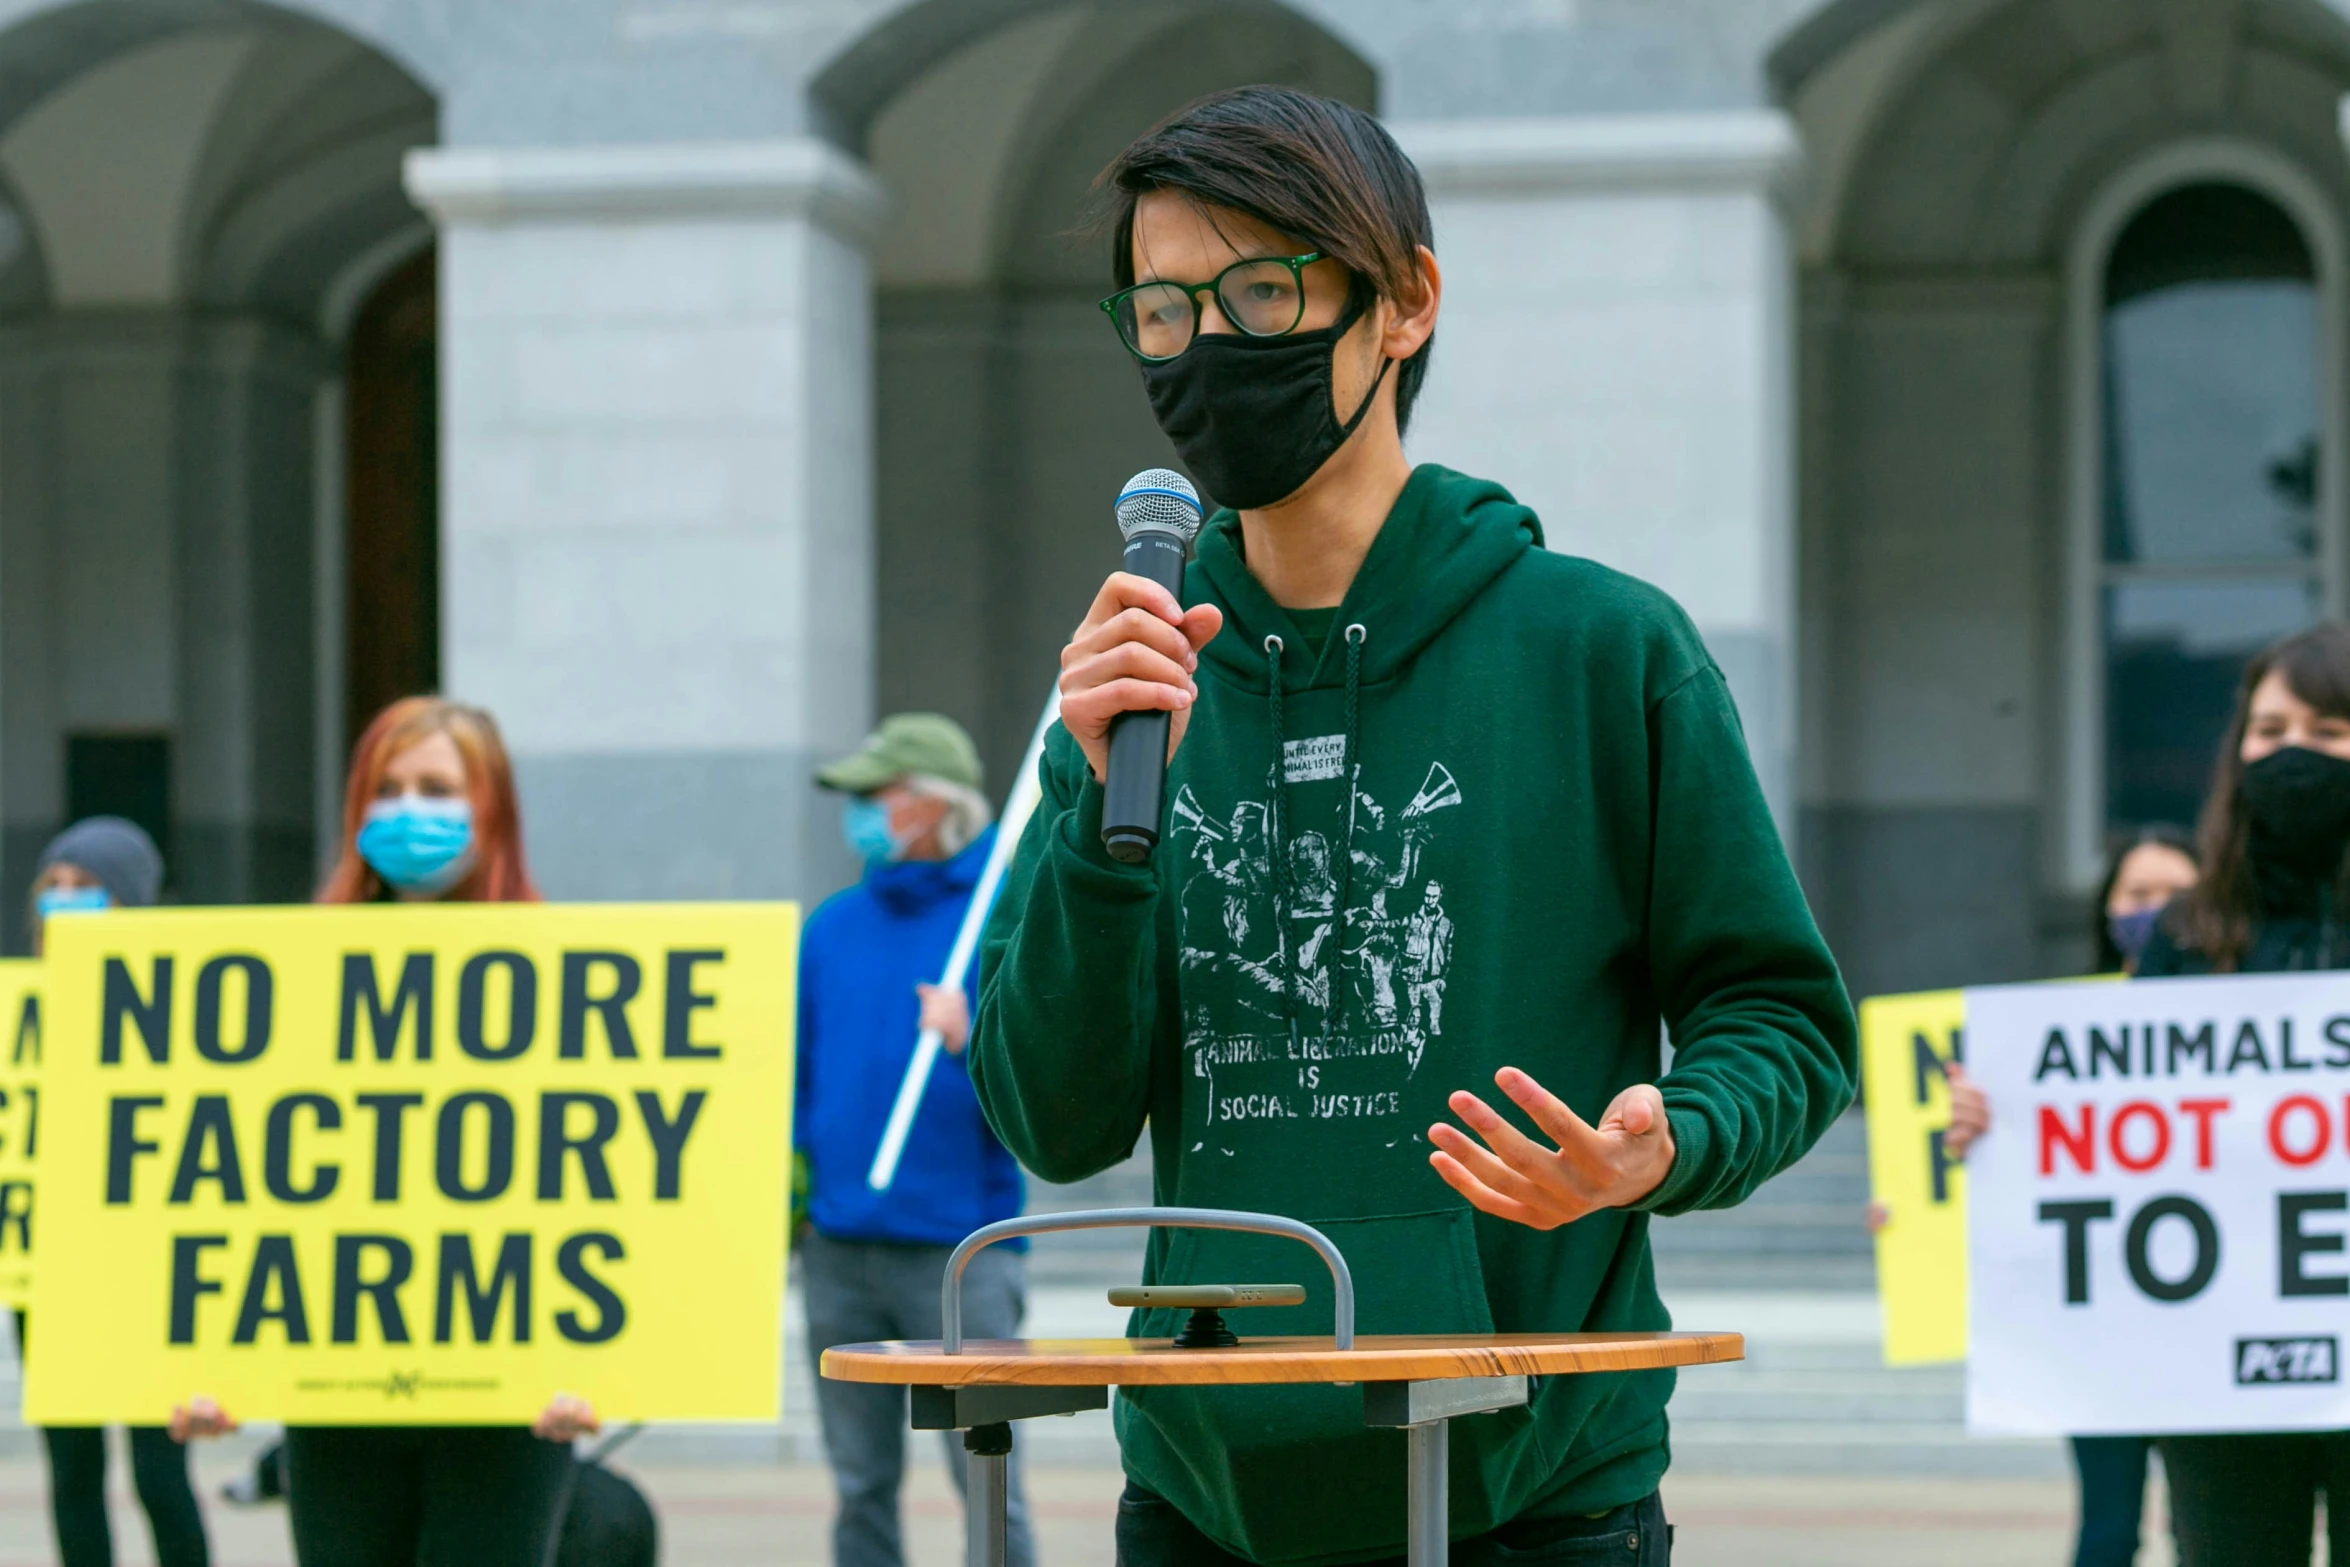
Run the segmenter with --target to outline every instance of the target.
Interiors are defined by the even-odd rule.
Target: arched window
[[[2266,197],[2235,183],[2203,182],[2176,187],[2146,203],[2121,230],[2105,265],[2101,323],[2103,427],[2099,614],[2104,668],[2104,816],[2107,827],[2193,819],[2207,786],[2241,666],[2262,645],[2318,620],[2326,602],[2318,487],[2321,328],[2312,252],[2295,220]]]

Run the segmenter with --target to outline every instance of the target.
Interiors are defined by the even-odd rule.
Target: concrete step
[[[1659,1253],[1748,1254],[1766,1256],[1800,1253],[1809,1255],[1872,1256],[1872,1245],[1861,1221],[1859,1207],[1843,1204],[1755,1204],[1738,1209],[1656,1221],[1651,1228],[1652,1248]]]
[[[1855,1193],[1865,1193],[1868,1169],[1865,1149],[1846,1152],[1825,1146],[1817,1148],[1794,1166],[1767,1181],[1749,1200],[1750,1204],[1781,1200],[1840,1200]]]
[[[1703,1423],[1849,1424],[1859,1422],[1953,1426],[1964,1423],[1964,1384],[1941,1386],[1913,1381],[1894,1382],[1865,1373],[1753,1372],[1739,1375],[1727,1368],[1707,1368],[1681,1377],[1671,1406],[1676,1426]]]
[[[1659,1249],[1655,1254],[1657,1277],[1668,1298],[1684,1292],[1832,1292],[1872,1295],[1875,1287],[1874,1257],[1868,1253],[1841,1255],[1800,1252],[1773,1254],[1744,1251],[1711,1253],[1688,1249]]]
[[[2062,1442],[1970,1439],[1965,1432],[1963,1367],[1887,1368],[1881,1362],[1878,1303],[1871,1291],[1727,1291],[1668,1287],[1665,1294],[1677,1325],[1689,1329],[1723,1328],[1743,1332],[1748,1350],[1744,1362],[1683,1370],[1670,1409],[1674,1467],[1682,1472],[1736,1474],[1849,1474],[2053,1478],[2067,1472]]]
[[[1672,1425],[1673,1469],[1685,1474],[1866,1475],[1908,1475],[1950,1478],[2061,1478],[2070,1472],[2066,1446],[2057,1439],[1982,1439],[1938,1423],[1853,1422],[1848,1424],[1756,1421],[1729,1426],[1683,1420],[1677,1397]]]
[[[1650,1230],[1661,1276],[1688,1286],[1766,1288],[1866,1288],[1872,1246],[1863,1223],[1868,1188],[1865,1128],[1857,1114],[1841,1117],[1803,1159],[1765,1184],[1738,1207],[1656,1220]],[[1835,1259],[1840,1271],[1810,1278],[1789,1271],[1788,1259]],[[1705,1273],[1697,1276],[1681,1266],[1690,1259],[1705,1259]]]
[[[1879,1340],[1873,1331],[1850,1339],[1796,1338],[1785,1330],[1755,1323],[1751,1315],[1739,1319],[1747,1323],[1747,1358],[1737,1366],[1740,1373],[1791,1371],[1810,1373],[1852,1372],[1872,1375],[1892,1370],[1882,1364]],[[1904,1377],[1962,1379],[1963,1367],[1954,1365],[1900,1368],[1894,1373]],[[1668,1299],[1684,1303],[1689,1296],[1672,1296]],[[1696,1327],[1705,1325],[1692,1321],[1687,1326]],[[1873,1308],[1874,1297],[1865,1297]]]
[[[1830,1250],[1851,1250],[1856,1240],[1863,1250],[1870,1244],[1864,1221],[1865,1202],[1857,1205],[1841,1200],[1809,1201],[1793,1198],[1771,1183],[1755,1197],[1735,1208],[1694,1212],[1654,1221],[1651,1232],[1661,1239],[1745,1231],[1783,1231],[1800,1228],[1816,1229]]]
[[[1036,1284],[1099,1286],[1140,1282],[1146,1231],[1138,1229],[1105,1229],[1050,1234],[1037,1237],[1031,1243],[1030,1277]],[[1029,1178],[1027,1211],[1031,1213],[1065,1212],[1080,1209],[1142,1207],[1154,1201],[1147,1140],[1128,1160],[1082,1182],[1059,1186]]]

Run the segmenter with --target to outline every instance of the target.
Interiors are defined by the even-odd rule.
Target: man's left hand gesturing
[[[1677,1153],[1659,1090],[1643,1083],[1619,1093],[1595,1129],[1521,1070],[1505,1067],[1495,1075],[1496,1085],[1559,1145],[1548,1149],[1525,1136],[1476,1095],[1461,1090],[1450,1095],[1449,1106],[1483,1140],[1483,1147],[1446,1122],[1430,1127],[1431,1164],[1447,1183],[1482,1211],[1544,1231],[1570,1223],[1598,1209],[1629,1206],[1652,1192],[1671,1171]]]

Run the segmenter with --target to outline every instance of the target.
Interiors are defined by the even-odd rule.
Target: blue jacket
[[[866,1179],[920,1029],[916,983],[937,983],[995,836],[992,829],[950,861],[874,865],[861,882],[826,901],[810,917],[803,932],[799,973],[795,1143],[809,1158],[811,1220],[819,1233],[836,1240],[952,1245],[977,1227],[1021,1212],[1024,1196],[1020,1169],[984,1121],[961,1056],[941,1055],[931,1075],[890,1191],[876,1194]],[[978,964],[972,962],[966,982],[975,1016]]]

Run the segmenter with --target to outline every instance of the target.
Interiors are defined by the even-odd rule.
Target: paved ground
[[[1784,1459],[1775,1440],[1731,1421],[1721,1424],[1703,1473],[1680,1472],[1666,1484],[1666,1500],[1678,1528],[1676,1560],[1680,1567],[2057,1567],[2070,1560],[2072,1490],[2053,1445],[2045,1463],[1990,1473],[1957,1431],[1953,1414],[1947,1450],[1924,1469],[1938,1478],[1864,1472],[1860,1450],[1836,1449],[1833,1474],[1755,1475],[1740,1468]],[[628,1451],[620,1464],[650,1492],[662,1516],[667,1567],[822,1567],[831,1508],[830,1484],[821,1466],[803,1460],[815,1450],[809,1377],[795,1310],[784,1423],[763,1433],[658,1429]],[[1035,1423],[1031,1484],[1045,1567],[1108,1567],[1117,1478],[1106,1414]],[[1873,1361],[1875,1306],[1866,1296],[1681,1293],[1674,1304],[1686,1322],[1739,1324],[1758,1346],[1844,1344]],[[12,1429],[14,1368],[0,1349],[0,1567],[52,1564],[43,1472],[24,1432]],[[932,1445],[925,1441],[906,1502],[912,1567],[954,1567],[960,1560],[960,1513]],[[282,1510],[241,1511],[210,1503],[217,1567],[291,1567]],[[1030,1331],[1043,1334],[1115,1332],[1116,1316],[1100,1304],[1099,1282],[1048,1284],[1035,1292]],[[199,1450],[205,1495],[242,1464],[259,1432]],[[116,1499],[120,1567],[150,1563],[143,1520],[126,1494]],[[2159,1486],[2141,1567],[2172,1567],[2161,1537]],[[118,1457],[115,1476],[127,1494],[127,1473]]]
[[[2069,1558],[2071,1497],[2064,1483],[2024,1480],[1816,1479],[1723,1476],[1668,1481],[1666,1502],[1678,1526],[1677,1567],[2058,1567]],[[826,1476],[812,1466],[731,1464],[634,1470],[661,1509],[669,1567],[816,1567],[825,1562],[825,1530],[832,1506]],[[1040,1467],[1031,1481],[1045,1567],[1107,1567],[1117,1475],[1107,1467]],[[42,1472],[35,1461],[0,1461],[0,1567],[51,1563]],[[959,1512],[936,1461],[926,1459],[911,1485],[907,1507],[913,1567],[953,1567],[959,1560]],[[212,1512],[217,1567],[281,1567],[291,1561],[281,1509],[242,1512],[214,1505]],[[127,1496],[117,1499],[118,1561],[127,1567],[149,1563],[143,1521]],[[2140,1567],[2170,1567],[2170,1554],[2158,1543],[2141,1554]],[[208,1485],[230,1466],[209,1453],[202,1460]]]

